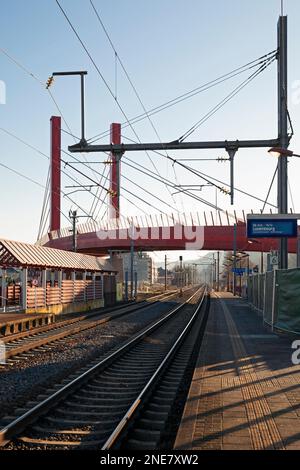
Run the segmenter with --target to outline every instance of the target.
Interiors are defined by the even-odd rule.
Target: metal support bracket
[[[230,189],[231,205],[235,204],[234,203],[234,158],[236,153],[238,149],[238,146],[229,146],[225,148],[229,156],[230,164]]]

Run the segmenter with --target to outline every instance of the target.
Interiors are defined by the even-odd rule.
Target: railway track
[[[68,382],[60,383],[49,390],[50,396],[37,397],[39,401],[31,402],[28,409],[19,410],[22,415],[3,418],[5,426],[0,430],[0,444],[6,449],[66,449],[87,448],[110,449],[124,445],[131,448],[156,448],[166,425],[176,396],[176,391],[182,381],[199,333],[205,327],[207,312],[205,308],[206,290],[201,288],[184,302],[144,329],[112,353],[100,361],[93,361]]]
[[[45,347],[50,348],[54,347],[54,343],[68,337],[73,336],[84,331],[125,315],[132,313],[138,310],[145,309],[152,307],[156,302],[170,298],[176,295],[177,291],[174,292],[161,294],[137,303],[130,303],[127,305],[111,309],[107,312],[94,312],[88,315],[82,315],[79,317],[66,320],[62,320],[53,324],[11,336],[5,337],[2,340],[6,348],[6,364],[1,366],[4,368],[18,360],[27,359],[30,355],[31,351],[36,350],[43,352]]]

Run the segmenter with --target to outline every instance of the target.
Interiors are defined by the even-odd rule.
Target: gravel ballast
[[[14,360],[12,364],[4,366],[0,371],[0,418],[13,412],[18,408],[23,406],[28,400],[32,399],[41,393],[47,392],[47,388],[80,368],[96,357],[100,359],[113,349],[118,347],[131,336],[172,308],[176,306],[176,301],[165,301],[127,315],[91,329],[82,332],[53,344],[50,349],[45,345],[42,351],[36,350],[23,355],[28,357]]]

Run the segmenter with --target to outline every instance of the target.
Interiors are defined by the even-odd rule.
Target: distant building
[[[157,270],[157,275],[156,279],[159,284],[165,284],[165,280],[167,281],[167,286],[172,285],[174,277],[174,275],[173,271],[167,269],[167,275],[166,280],[165,277],[165,269],[161,267],[158,267]]]
[[[153,281],[153,260],[148,254],[144,253],[134,253],[133,271],[137,273],[137,280],[138,284],[143,282],[147,282],[152,285]],[[126,276],[126,270],[128,273],[128,279],[130,279],[131,267],[131,257],[130,253],[126,253],[122,255],[123,259],[123,264],[124,280]]]

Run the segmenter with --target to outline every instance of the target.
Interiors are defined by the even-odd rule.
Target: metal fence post
[[[28,272],[27,268],[23,268],[22,271],[22,309],[26,310],[27,308],[27,286],[28,276]]]
[[[264,273],[264,292],[263,309],[263,323],[264,321],[266,305],[266,303],[267,285],[266,287],[267,281],[267,275],[268,274]]]
[[[277,272],[277,270],[274,270],[273,273],[273,284],[272,301],[272,322],[271,320],[272,331],[274,331],[275,315],[275,310],[276,292]]]

